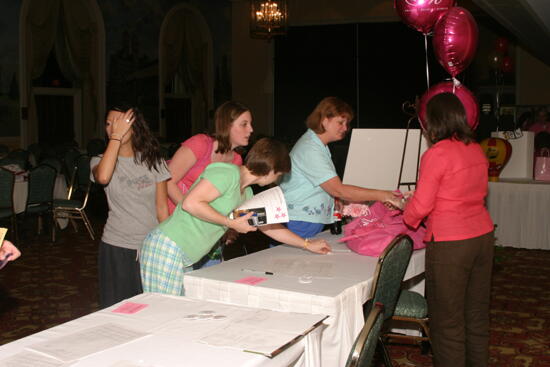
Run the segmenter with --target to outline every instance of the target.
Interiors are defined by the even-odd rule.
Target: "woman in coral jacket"
[[[422,156],[419,179],[416,191],[405,207],[404,222],[415,229],[426,217],[426,291],[430,319],[431,339],[434,355],[434,367],[488,366],[490,284],[494,246],[493,224],[484,202],[488,188],[488,162],[480,146],[475,142],[473,133],[467,124],[464,106],[454,94],[443,93],[433,97],[427,104],[427,126],[425,135],[431,147]]]

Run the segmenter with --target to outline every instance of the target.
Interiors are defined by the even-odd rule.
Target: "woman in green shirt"
[[[185,272],[192,270],[192,265],[209,252],[219,238],[230,228],[240,233],[245,233],[259,229],[271,238],[286,244],[303,248],[316,253],[325,254],[330,252],[330,246],[323,240],[309,240],[296,235],[280,224],[274,224],[258,227],[251,226],[248,221],[252,213],[230,220],[228,215],[243,202],[252,196],[252,191],[249,186],[255,184],[266,186],[276,181],[282,174],[290,171],[290,160],[288,152],[283,143],[267,138],[262,138],[250,150],[242,167],[226,163],[214,163],[209,165],[175,209],[174,213],[147,236],[144,242],[141,255],[141,274],[144,291],[180,295],[184,295],[183,276]]]

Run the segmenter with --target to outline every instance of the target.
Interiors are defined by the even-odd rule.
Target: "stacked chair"
[[[54,222],[52,226],[52,241],[55,241],[55,232],[57,220],[62,218],[69,219],[73,225],[75,231],[79,231],[74,220],[79,219],[83,221],[92,240],[96,238],[91,224],[85,211],[89,196],[91,187],[90,172],[90,157],[87,155],[80,155],[76,160],[69,187],[68,194],[66,199],[54,199],[53,210],[53,216]]]
[[[19,239],[17,225],[17,219],[14,207],[13,197],[13,193],[15,181],[15,175],[10,171],[0,167],[0,219],[7,219],[11,221],[11,225],[14,238],[16,243],[19,243]]]
[[[57,173],[55,168],[46,164],[41,164],[30,170],[28,176],[28,191],[27,200],[25,208],[25,218],[29,215],[38,215],[38,234],[41,234],[43,216],[48,215],[53,220],[53,196],[55,181]]]
[[[370,367],[372,364],[382,325],[384,321],[384,306],[376,303],[370,312],[360,333],[356,339],[346,363],[346,367]]]
[[[411,238],[406,235],[399,235],[389,244],[379,258],[373,279],[373,283],[369,300],[364,306],[364,312],[366,320],[376,304],[380,304],[384,306],[384,321],[389,320],[393,315],[401,290],[401,284],[408,266],[413,249],[413,243]],[[387,367],[393,366],[385,345],[381,337],[378,337],[378,347],[382,355],[384,363]]]

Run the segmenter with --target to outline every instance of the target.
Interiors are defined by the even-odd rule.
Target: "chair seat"
[[[0,209],[0,218],[2,218],[11,217],[13,214],[12,210],[10,209]]]
[[[82,202],[78,200],[57,199],[55,199],[53,203],[54,208],[69,208],[73,209],[82,207]]]
[[[414,318],[420,319],[428,317],[428,307],[426,299],[423,296],[416,292],[406,290],[402,290],[399,297],[395,308],[394,315],[395,316]]]
[[[51,207],[47,204],[40,204],[38,205],[33,205],[29,206],[26,208],[26,212],[29,213],[33,214],[36,213],[40,213],[48,211],[50,208]]]

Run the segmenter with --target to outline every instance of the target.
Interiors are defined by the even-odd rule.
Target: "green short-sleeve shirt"
[[[189,259],[194,263],[200,260],[203,256],[207,254],[218,240],[226,231],[227,227],[202,220],[193,216],[189,213],[182,209],[180,202],[172,214],[169,218],[159,225],[161,231],[178,245]],[[237,207],[244,201],[252,197],[252,191],[248,186],[241,195],[240,184],[240,174],[239,167],[235,165],[226,163],[215,163],[208,165],[192,187],[192,188],[202,180],[205,179],[215,186],[221,195],[214,200],[210,204],[213,208],[224,216],[228,216],[231,211]]]

